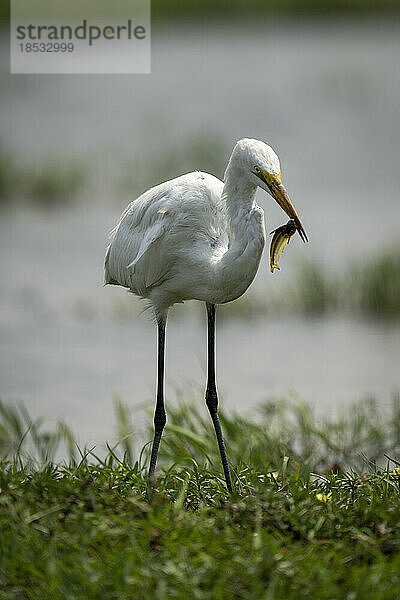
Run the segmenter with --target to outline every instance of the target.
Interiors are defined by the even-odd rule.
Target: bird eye
[[[256,173],[260,173],[261,171],[261,169],[256,165],[255,164],[254,169]]]

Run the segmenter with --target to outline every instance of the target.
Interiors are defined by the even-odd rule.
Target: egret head
[[[278,156],[270,146],[259,140],[245,138],[238,141],[232,153],[231,160],[231,166],[240,170],[242,174],[248,177],[253,184],[260,187],[273,197],[290,218],[294,220],[300,236],[303,241],[309,241],[294,207],[282,182],[280,163]]]

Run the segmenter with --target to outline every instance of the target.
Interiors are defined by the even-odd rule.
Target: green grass
[[[138,457],[129,445],[129,418],[123,405],[116,407],[122,444],[109,450],[105,458],[96,458],[96,451],[87,451],[61,465],[49,460],[56,447],[54,440],[64,440],[67,429],[45,434],[44,424],[32,423],[27,412],[2,405],[0,439],[4,457],[0,474],[0,599],[184,599],[265,599],[318,598],[322,600],[398,599],[400,586],[400,472],[393,461],[400,444],[399,399],[395,397],[391,413],[382,415],[373,401],[361,403],[336,420],[320,420],[303,404],[275,400],[264,405],[253,420],[221,415],[232,466],[235,492],[229,499],[223,481],[213,433],[206,413],[184,404],[168,411],[169,420],[161,446],[159,477],[151,504],[145,499],[147,446]],[[389,451],[393,460],[380,469],[374,461]],[[29,457],[29,448],[43,457],[35,460]],[[345,468],[349,464],[359,465],[358,470]]]

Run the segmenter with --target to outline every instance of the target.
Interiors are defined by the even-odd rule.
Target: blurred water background
[[[126,204],[149,186],[192,169],[208,170],[221,178],[235,140],[252,136],[270,143],[280,155],[284,181],[311,239],[307,246],[296,237],[280,259],[281,271],[270,274],[266,252],[253,286],[240,301],[218,309],[218,377],[221,400],[226,410],[245,412],[267,398],[293,394],[311,402],[320,412],[333,412],[337,406],[373,394],[384,410],[399,387],[400,329],[399,157],[400,153],[400,23],[396,11],[390,17],[290,16],[236,21],[201,17],[194,21],[159,20],[152,27],[152,75],[124,76],[93,76],[8,75],[7,31],[1,33],[0,152],[0,228],[1,260],[0,315],[0,397],[7,402],[23,402],[32,414],[64,419],[82,441],[101,443],[111,436],[114,396],[136,410],[138,427],[145,407],[152,410],[155,383],[156,331],[139,302],[120,288],[102,287],[103,258],[108,235]],[[192,302],[173,308],[168,329],[167,362],[167,404],[183,396],[202,403],[206,361],[204,308]],[[258,202],[265,210],[268,232],[287,221],[286,217],[270,197],[259,191]]]

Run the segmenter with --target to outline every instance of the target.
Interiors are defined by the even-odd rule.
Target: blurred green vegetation
[[[109,448],[105,458],[98,458],[94,449],[86,449],[59,465],[49,459],[54,446],[46,453],[46,440],[31,422],[27,433],[27,416],[8,406],[0,414],[0,440],[8,436],[0,465],[0,597],[5,600],[84,598],[88,600],[140,598],[215,600],[219,598],[287,600],[305,598],[360,600],[397,600],[400,583],[400,541],[397,528],[400,521],[400,468],[395,456],[400,444],[398,396],[391,413],[383,414],[372,400],[353,407],[337,419],[317,419],[306,405],[273,400],[262,406],[255,420],[221,414],[233,475],[234,493],[229,497],[221,473],[214,432],[206,412],[185,403],[168,411],[169,419],[162,441],[158,480],[150,502],[146,498],[148,446],[139,455],[127,453],[128,410],[121,405],[117,407],[121,444]],[[41,448],[40,458],[31,458],[21,450],[31,432]],[[383,452],[390,452],[386,467],[378,467],[374,460]],[[342,470],[346,462],[362,467],[362,472]]]
[[[26,204],[48,208],[62,204],[71,205],[84,189],[92,193],[95,185],[108,189],[111,185],[113,196],[118,189],[118,198],[123,194],[138,195],[148,188],[176,176],[195,170],[202,170],[218,174],[222,178],[229,155],[225,146],[218,135],[206,134],[194,134],[191,139],[169,148],[162,147],[162,151],[149,152],[127,161],[121,158],[116,169],[114,164],[107,163],[96,170],[96,166],[86,161],[80,162],[69,159],[51,159],[34,166],[20,163],[13,154],[0,144],[0,206]]]
[[[13,170],[13,163],[11,157],[7,154],[1,144],[0,146],[0,204],[6,197],[9,193],[13,186],[13,181],[14,177]]]
[[[71,203],[77,195],[78,191],[82,190],[85,179],[82,169],[77,164],[63,164],[57,163],[53,165],[49,164],[29,172],[24,176],[24,193],[30,197],[34,203],[41,205],[44,207],[49,207],[66,202]]]
[[[350,268],[343,285],[345,296],[344,302],[352,309],[359,307],[364,313],[369,315],[396,316],[400,315],[400,248],[394,248],[377,254],[355,264]]]
[[[383,320],[396,319],[400,318],[400,247],[379,249],[376,255],[354,258],[351,264],[340,270],[329,269],[316,260],[308,260],[300,262],[293,268],[290,281],[277,292],[271,287],[266,294],[252,289],[236,301],[225,305],[219,314],[219,318],[234,316],[246,318],[255,318],[265,314],[277,315],[289,313],[312,317],[339,313],[364,318],[371,318]]]
[[[183,141],[180,145],[175,144],[169,148],[163,147],[161,152],[155,149],[153,154],[148,153],[131,160],[119,166],[119,173],[117,185],[122,193],[132,193],[132,191],[139,193],[161,182],[195,170],[209,172],[222,179],[229,157],[229,151],[221,138],[218,134],[196,134],[189,140]]]
[[[326,270],[318,263],[304,263],[300,268],[297,274],[293,296],[294,302],[304,313],[321,314],[336,311],[376,318],[398,318],[400,314],[400,247],[380,249],[376,254],[357,258],[344,270],[343,275],[336,275]]]
[[[64,204],[69,205],[75,200],[78,192],[82,191],[86,178],[84,168],[74,161],[49,161],[36,167],[24,165],[20,165],[13,155],[6,151],[0,144],[0,207],[11,206],[19,204],[26,204],[35,205],[39,207],[48,208]]]
[[[331,0],[327,1],[315,0],[254,0],[250,2],[243,0],[234,0],[229,2],[225,0],[187,0],[183,2],[179,0],[151,0],[152,20],[159,20],[169,18],[191,17],[202,16],[224,18],[236,17],[240,16],[257,17],[261,14],[266,16],[283,15],[314,14],[328,15],[339,14],[360,14],[394,12],[399,10],[399,0]],[[9,19],[9,2],[1,2],[0,7],[0,22],[7,23]],[[69,4],[76,3],[77,9],[82,10],[82,4],[75,0],[71,0]],[[103,0],[106,15],[110,12],[109,4]]]
[[[321,263],[315,261],[305,260],[298,265],[293,277],[293,281],[289,286],[288,293],[284,295],[289,309],[296,307],[298,311],[310,315],[322,315],[345,307],[339,305],[339,291],[342,286],[342,281],[335,276],[331,271],[327,272]]]
[[[275,15],[318,14],[326,15],[339,13],[352,14],[359,14],[372,12],[399,11],[399,4],[398,0],[331,0],[327,1],[315,0],[254,0],[250,2],[243,0],[234,0],[230,3],[225,0],[189,0],[185,2],[178,0],[152,0],[152,14],[154,18],[205,15],[209,17],[221,17],[228,18],[232,16],[245,16],[256,17],[260,15],[271,16]]]

